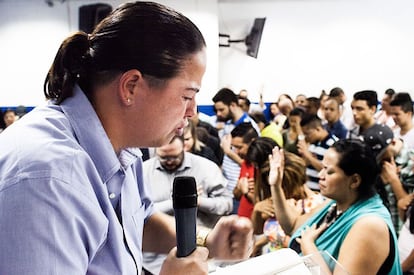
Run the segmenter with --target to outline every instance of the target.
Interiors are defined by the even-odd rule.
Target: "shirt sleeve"
[[[68,184],[49,177],[43,178],[25,179],[3,185],[0,191],[0,230],[1,234],[0,243],[1,250],[0,257],[0,274],[86,274],[89,262],[94,256],[105,239],[108,225],[108,221],[99,209],[98,203],[86,192],[80,192]]]
[[[229,214],[232,210],[232,194],[230,194],[226,187],[227,185],[227,181],[224,177],[219,167],[212,162],[210,163],[213,165],[205,166],[205,171],[209,171],[205,175],[205,176],[200,183],[203,187],[204,195],[200,199],[200,203],[198,207],[199,211],[219,215],[224,215]]]

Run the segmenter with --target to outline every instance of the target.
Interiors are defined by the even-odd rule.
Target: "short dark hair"
[[[239,137],[243,138],[243,143],[244,141],[246,136],[246,140],[250,140],[257,137],[258,136],[257,132],[254,128],[250,122],[244,122],[240,124],[239,124],[231,131],[231,135],[234,139],[234,137]]]
[[[251,102],[248,98],[240,96],[241,95],[236,96],[238,97],[238,100],[240,100],[244,101],[247,106],[249,107],[251,104]]]
[[[302,117],[301,121],[300,123],[301,127],[307,126],[312,128],[316,128],[317,127],[322,126],[322,122],[320,118],[316,115],[310,114],[304,114]]]
[[[368,106],[371,107],[377,107],[378,105],[378,96],[376,91],[370,90],[365,90],[357,92],[353,95],[353,99],[356,100],[362,100],[366,101]]]
[[[289,114],[289,116],[298,116],[302,117],[305,113],[305,110],[301,107],[295,107]]]
[[[237,96],[231,89],[227,88],[221,88],[212,99],[213,102],[216,103],[221,101],[222,102],[226,105],[228,106],[232,104],[230,103],[234,103],[238,104],[238,98]]]
[[[394,89],[390,88],[386,90],[385,93],[387,95],[391,97],[395,94],[395,93]]]
[[[344,93],[343,89],[339,87],[336,87],[332,89],[331,90],[329,94],[329,97],[337,97],[343,94],[344,94]]]
[[[409,112],[413,113],[413,104],[412,99],[409,93],[402,92],[394,94],[390,102],[390,106],[400,106],[403,112]]]
[[[250,114],[249,114],[252,119],[253,117],[253,119],[257,124],[261,122],[265,124],[265,126],[268,122],[266,118],[266,117],[263,112],[254,112]]]

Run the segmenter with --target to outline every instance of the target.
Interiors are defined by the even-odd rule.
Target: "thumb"
[[[317,228],[316,229],[317,234],[319,235],[325,230],[328,228],[328,224],[325,222],[323,223]]]

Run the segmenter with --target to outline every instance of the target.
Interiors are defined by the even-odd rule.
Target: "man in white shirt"
[[[160,211],[173,216],[174,212],[172,198],[172,187],[175,176],[193,176],[197,184],[198,195],[197,224],[210,228],[212,228],[221,216],[229,214],[232,209],[232,196],[226,188],[227,182],[218,166],[213,162],[203,157],[195,155],[184,150],[184,141],[182,136],[175,136],[169,144],[156,148],[156,156],[148,160],[143,163],[143,178],[151,187],[150,197],[154,204],[155,210]],[[145,252],[143,255],[143,267],[153,274],[158,274],[167,255]]]
[[[399,127],[394,130],[394,135],[403,139],[405,144],[410,148],[414,148],[414,135],[413,112],[413,105],[411,97],[408,93],[396,93],[393,97],[390,103],[391,111],[392,116],[395,122]]]

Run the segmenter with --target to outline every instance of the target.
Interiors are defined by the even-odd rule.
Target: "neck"
[[[401,135],[405,135],[408,132],[413,128],[413,124],[411,119],[409,122],[402,125],[400,125],[400,133]]]
[[[337,201],[337,213],[342,213],[344,212],[349,208],[356,202],[354,200],[352,203],[348,202],[342,202],[342,203]]]
[[[233,111],[233,123],[237,121],[243,116],[244,112],[240,109],[241,110],[237,110]]]
[[[367,123],[363,124],[360,125],[360,132],[362,132],[373,126],[375,124],[375,120],[373,119],[372,119]]]

